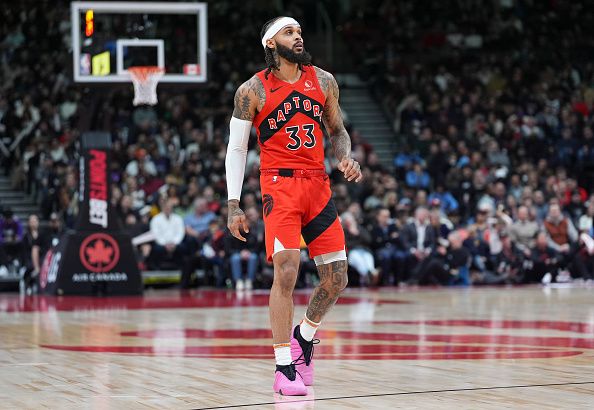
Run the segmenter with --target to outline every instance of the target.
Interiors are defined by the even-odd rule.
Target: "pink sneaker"
[[[295,364],[284,366],[276,366],[275,378],[273,387],[274,391],[286,396],[302,396],[307,395],[307,389],[303,382],[302,377],[295,370]]]
[[[307,341],[300,335],[299,324],[293,330],[291,338],[291,355],[295,365],[296,371],[302,376],[305,386],[309,386],[313,385],[314,373],[313,356],[314,344],[319,344],[319,339],[314,339],[310,342]]]

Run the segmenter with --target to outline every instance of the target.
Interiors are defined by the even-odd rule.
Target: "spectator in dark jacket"
[[[461,235],[457,230],[449,234],[447,243],[442,243],[437,246],[434,253],[421,261],[412,273],[410,283],[422,285],[444,285],[455,284],[460,278],[464,277],[465,284],[469,284],[468,280],[468,271],[471,260],[471,256],[468,250],[462,246],[462,239]]]
[[[550,283],[554,278],[558,267],[559,255],[555,249],[549,246],[549,241],[546,232],[540,232],[537,236],[535,243],[535,245],[531,251],[531,257],[532,267],[526,273],[524,280],[525,283],[532,283],[537,282]]]
[[[499,235],[502,245],[502,251],[491,257],[491,265],[494,269],[481,272],[477,272],[473,279],[473,283],[478,284],[520,283],[523,279],[526,256],[522,250],[517,247],[508,231],[504,229]]]
[[[408,254],[402,243],[400,235],[396,226],[390,219],[390,211],[384,207],[377,210],[375,223],[372,230],[372,240],[371,245],[381,269],[382,279],[385,284],[394,284],[394,276],[400,277],[399,273],[403,271]]]
[[[412,271],[421,262],[435,250],[437,243],[437,239],[434,230],[430,228],[429,213],[428,209],[422,207],[418,207],[415,212],[415,216],[414,221],[406,225],[401,232],[403,244],[409,255],[407,267],[407,271]],[[409,279],[405,277],[404,280]]]

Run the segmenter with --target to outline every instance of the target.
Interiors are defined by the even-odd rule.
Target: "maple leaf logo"
[[[120,250],[118,242],[111,235],[104,233],[93,233],[83,240],[79,249],[79,255],[80,261],[84,268],[91,272],[107,272],[114,268],[119,263],[120,257]]]
[[[85,251],[88,257],[89,263],[96,265],[102,264],[103,265],[109,264],[112,260],[113,248],[105,245],[105,242],[101,239],[97,239],[93,247],[87,247]]]

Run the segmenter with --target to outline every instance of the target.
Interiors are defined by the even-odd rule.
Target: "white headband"
[[[280,30],[286,26],[291,25],[295,25],[300,27],[300,24],[294,19],[290,17],[281,17],[274,22],[268,29],[265,33],[261,41],[264,48],[266,48],[266,41],[271,38],[275,36]]]

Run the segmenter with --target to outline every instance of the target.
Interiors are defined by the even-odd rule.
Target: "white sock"
[[[305,316],[304,317],[304,318],[301,322],[299,327],[301,336],[307,341],[312,341],[313,338],[321,322],[316,323],[310,320]]]
[[[290,343],[282,343],[278,344],[273,345],[276,362],[277,365],[287,365],[291,364],[292,360],[290,347]]]

